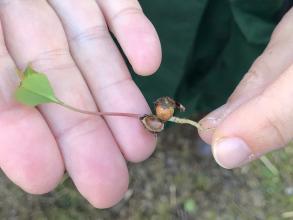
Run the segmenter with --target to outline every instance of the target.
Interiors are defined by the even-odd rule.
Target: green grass
[[[42,196],[32,196],[25,193],[11,183],[2,175],[0,179],[0,219],[56,219],[61,220],[74,219],[89,220],[93,219],[98,220],[108,219],[135,220],[203,219],[232,220],[238,219],[243,220],[266,219],[271,220],[290,219],[290,214],[293,210],[293,147],[289,146],[285,149],[269,154],[268,158],[278,170],[277,174],[270,171],[261,161],[257,161],[242,168],[233,170],[226,170],[221,168],[210,158],[202,159],[197,156],[194,136],[192,128],[179,126],[170,129],[160,136],[157,150],[150,159],[142,163],[130,166],[130,188],[125,199],[113,208],[106,210],[99,210],[92,207],[78,194],[69,178],[53,192]]]

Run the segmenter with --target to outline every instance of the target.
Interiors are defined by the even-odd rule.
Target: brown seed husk
[[[164,128],[164,124],[157,116],[153,115],[146,115],[142,117],[141,120],[145,128],[149,131],[153,133],[160,133]]]

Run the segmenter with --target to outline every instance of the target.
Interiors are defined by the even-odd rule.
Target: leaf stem
[[[131,117],[140,119],[143,115],[132,113],[113,112],[96,112],[90,111],[79,109],[62,102],[63,101],[60,101],[55,103],[58,104],[66,108],[74,111],[77,112],[84,114],[100,116],[114,116]]]
[[[188,124],[197,128],[197,129],[202,131],[203,130],[204,130],[200,124],[196,122],[189,119],[183,118],[179,118],[174,116],[172,117],[171,117],[168,121],[180,124]]]

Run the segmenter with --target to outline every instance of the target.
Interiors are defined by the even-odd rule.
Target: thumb
[[[283,18],[276,28],[266,49],[255,61],[251,67],[227,101],[226,104],[215,110],[206,116],[201,122],[205,127],[218,127],[227,116],[245,103],[257,96],[263,93],[263,91],[283,73],[293,62],[293,48],[292,37],[293,7]],[[201,132],[200,135],[207,143],[211,143],[214,130],[209,130],[209,132]]]
[[[255,159],[268,152],[279,148],[286,145],[293,138],[293,101],[292,103],[293,91],[292,83],[293,81],[293,65],[292,65],[272,83],[259,95],[242,105],[236,110],[228,116],[224,120],[217,128],[213,135],[212,142],[213,153],[216,160],[220,165],[226,168],[234,168],[245,164],[254,159]]]

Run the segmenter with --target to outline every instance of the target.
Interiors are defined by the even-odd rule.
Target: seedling
[[[155,133],[159,133],[164,129],[164,125],[167,121],[176,123],[181,124],[188,124],[193,126],[200,130],[203,130],[200,124],[191,120],[183,118],[179,118],[174,116],[175,109],[182,111],[180,112],[185,111],[185,107],[181,104],[177,102],[169,97],[161,97],[154,102],[155,106],[155,115],[146,115],[140,119],[148,131]]]
[[[69,105],[57,98],[51,85],[46,75],[35,70],[29,64],[24,72],[17,70],[17,74],[21,81],[19,86],[16,90],[15,96],[17,101],[26,105],[34,107],[41,104],[50,103],[54,103],[66,108],[80,113],[101,116],[110,116],[131,117],[139,119],[147,130],[153,133],[158,133],[164,130],[164,124],[168,121],[180,124],[188,124],[193,126],[200,130],[203,130],[200,124],[191,120],[183,118],[179,118],[174,116],[175,108],[181,111],[185,111],[185,107],[179,103],[168,97],[163,97],[158,99],[155,103],[155,115],[142,115],[133,113],[111,112],[95,112],[79,109]]]

